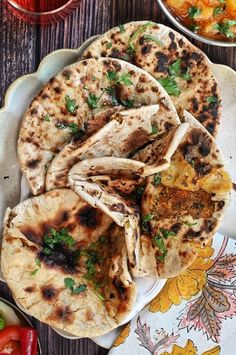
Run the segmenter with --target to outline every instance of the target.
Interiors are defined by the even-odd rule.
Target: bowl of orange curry
[[[202,1],[194,0],[157,0],[161,8],[166,15],[172,22],[177,27],[187,34],[198,40],[209,44],[228,47],[236,46],[236,0],[200,0]]]

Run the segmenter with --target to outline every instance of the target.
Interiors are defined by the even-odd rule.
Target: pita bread
[[[52,326],[80,337],[88,337],[102,335],[117,327],[132,308],[136,297],[136,287],[130,276],[127,265],[127,257],[123,230],[117,226],[111,225],[111,219],[99,210],[87,205],[79,196],[69,189],[60,189],[51,191],[38,197],[27,200],[7,212],[5,219],[2,248],[1,265],[4,277],[16,300],[34,317]]]
[[[160,109],[157,115],[153,117],[152,124],[161,120],[167,129],[180,121],[171,100],[159,83],[150,75],[144,71],[119,59],[103,58],[80,61],[64,69],[48,82],[33,101],[23,117],[18,140],[18,156],[21,169],[28,182],[33,194],[41,194],[45,189],[45,180],[47,168],[53,158],[73,137],[79,141],[88,138],[89,132],[86,127],[91,127],[90,133],[96,131],[96,116],[99,115],[98,128],[102,127],[102,122],[106,121],[106,112],[111,113],[111,109],[138,107],[159,104]],[[90,119],[94,124],[89,125]]]
[[[221,113],[221,99],[217,82],[210,67],[208,59],[204,53],[190,42],[182,35],[170,28],[163,25],[150,22],[143,21],[141,22],[131,22],[121,26],[113,28],[101,36],[90,45],[85,51],[83,55],[84,58],[114,57],[129,61],[148,72],[160,82],[170,95],[181,117],[183,109],[188,111],[195,116],[212,135],[216,135]]]
[[[212,237],[218,228],[230,199],[231,181],[229,175],[224,169],[223,160],[213,138],[206,130],[199,127],[191,127],[185,135],[172,158],[170,167],[155,177],[149,177],[142,199],[142,217],[144,227],[141,237],[141,245],[139,269],[137,272],[133,271],[134,276],[155,275],[161,278],[174,277],[186,269],[194,260],[197,246],[205,245],[208,240]]]
[[[153,138],[151,121],[153,116],[157,114],[159,107],[158,105],[153,105],[116,113],[110,117],[110,121],[78,147],[73,143],[66,145],[56,157],[52,161],[48,170],[46,180],[46,189],[49,190],[56,188],[67,186],[67,175],[71,167],[78,162],[84,159],[90,159],[98,157],[114,156],[115,157],[125,157],[137,149],[144,145]],[[162,123],[159,123],[160,131],[158,126],[157,129],[159,135],[162,131]]]

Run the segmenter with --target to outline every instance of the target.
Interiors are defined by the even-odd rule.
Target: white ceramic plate
[[[18,79],[11,85],[6,94],[5,99],[5,105],[0,111],[0,210],[0,233],[2,233],[2,222],[6,206],[13,207],[22,201],[29,197],[29,189],[25,180],[22,176],[17,162],[16,145],[20,123],[25,110],[37,93],[45,83],[59,71],[66,66],[75,62],[79,59],[84,50],[96,37],[93,37],[88,40],[77,50],[64,49],[53,52],[43,59],[36,73],[24,76]],[[130,320],[149,302],[159,293],[167,280],[157,280],[153,278],[142,278],[142,280],[136,280],[138,287],[138,296],[132,312],[128,316],[123,323],[124,324]],[[92,340],[102,346],[109,348],[112,344],[112,339],[116,337],[116,331],[104,336]],[[61,335],[70,339],[74,339],[78,338],[67,333],[54,329]],[[27,311],[21,307],[19,303],[17,303],[20,309],[27,313]],[[4,281],[2,275],[0,269],[0,280]]]
[[[7,206],[12,207],[18,204],[20,200],[27,198],[28,193],[23,181],[21,190],[21,173],[17,162],[16,145],[20,121],[25,110],[33,98],[44,84],[60,70],[64,67],[78,60],[84,50],[97,36],[95,36],[86,41],[78,50],[65,49],[56,51],[48,55],[41,63],[37,72],[20,78],[13,83],[8,90],[5,99],[5,105],[0,111],[0,220],[0,234],[2,230],[2,223],[4,212]],[[236,171],[233,170],[233,166],[236,166],[236,119],[236,101],[234,95],[236,91],[236,73],[228,67],[211,63],[213,71],[219,82],[223,101],[223,111],[221,124],[217,140],[225,159],[227,168],[235,182],[236,180]],[[132,318],[149,302],[158,294],[165,284],[165,280],[157,280],[145,278],[141,280],[137,280],[138,290],[138,298],[133,311],[130,314],[125,321],[126,322]],[[223,221],[220,231],[230,236],[236,236],[236,224],[233,217],[236,215],[236,192],[233,191],[231,205]],[[118,330],[115,330],[104,336],[92,339],[98,344],[104,347],[109,348],[117,336]],[[57,330],[56,331],[63,336],[71,339],[75,339],[75,337]]]

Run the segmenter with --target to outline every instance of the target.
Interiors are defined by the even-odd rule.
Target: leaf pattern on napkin
[[[137,326],[134,332],[138,335],[137,339],[141,342],[140,346],[143,347],[149,351],[151,355],[158,355],[159,351],[165,349],[174,344],[179,337],[179,333],[175,335],[173,332],[170,336],[162,328],[160,331],[156,331],[156,333],[152,340],[150,332],[150,325],[149,327],[145,321],[142,325],[140,317],[138,317],[137,322]]]
[[[205,335],[214,342],[220,342],[220,333],[222,326],[222,322],[224,319],[231,318],[236,315],[236,255],[232,254],[223,254],[227,246],[228,238],[225,237],[220,250],[211,267],[207,272],[206,282],[205,286],[202,290],[201,295],[193,301],[188,302],[178,319],[180,320],[179,329],[183,329],[186,328],[188,332],[192,329],[200,331],[202,330]]]

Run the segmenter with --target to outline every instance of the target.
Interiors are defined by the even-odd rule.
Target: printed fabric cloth
[[[183,355],[236,355],[236,241],[217,233],[211,242],[204,248],[198,250],[198,256],[191,266],[184,272],[178,276],[167,280],[165,286],[155,299],[123,329],[110,351],[109,355]]]

